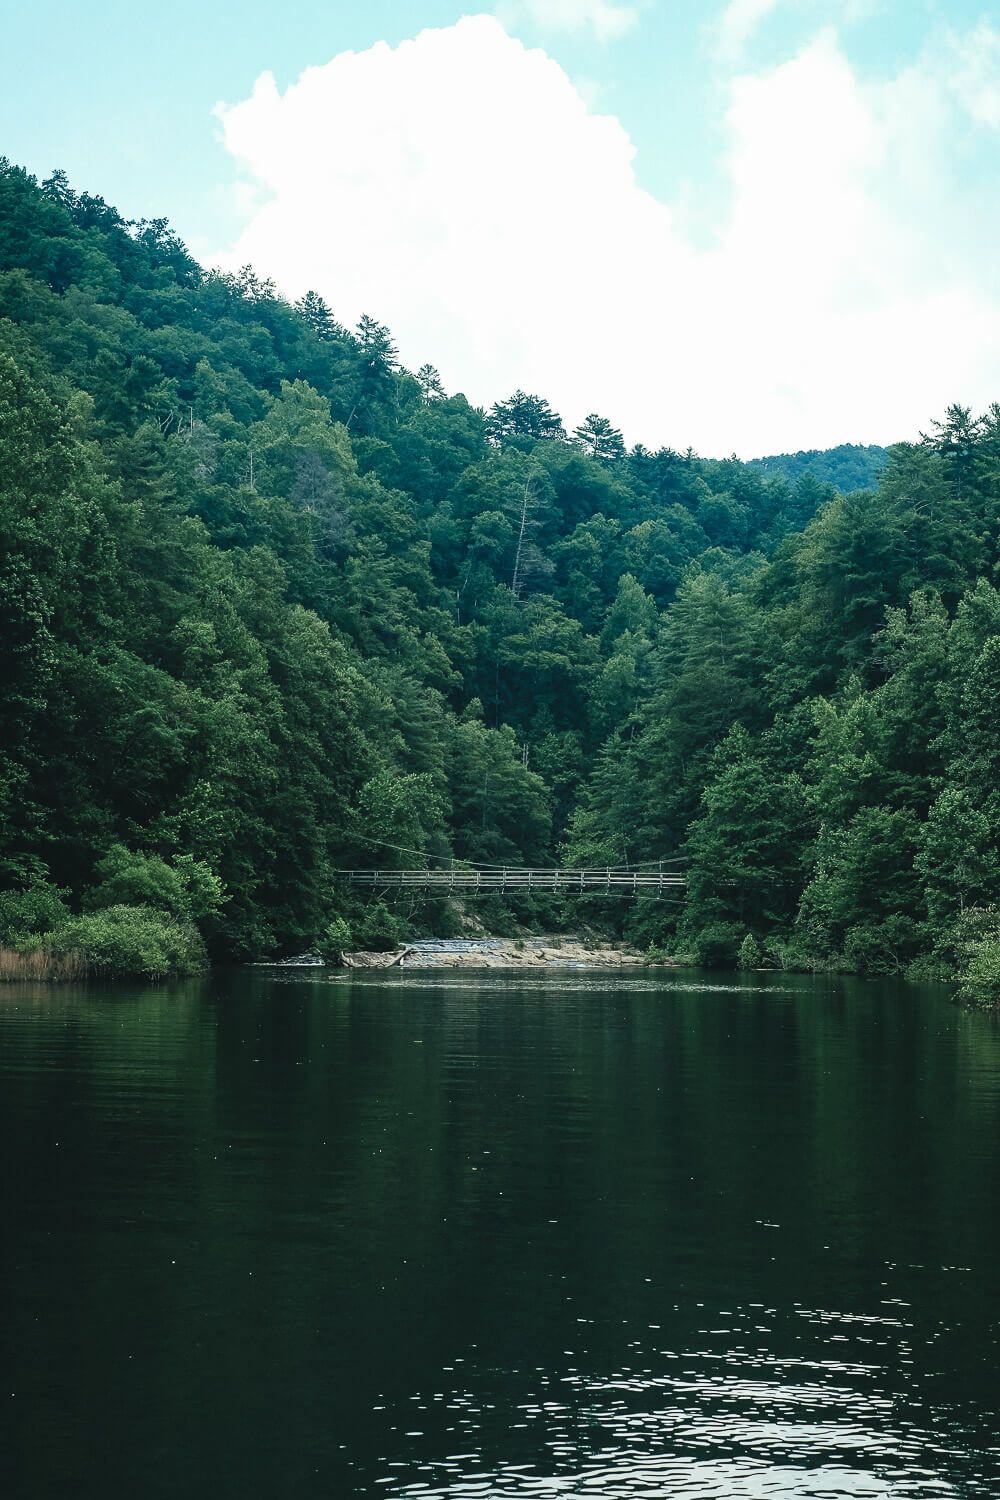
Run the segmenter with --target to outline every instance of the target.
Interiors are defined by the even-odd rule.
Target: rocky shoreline
[[[670,966],[673,960],[652,958],[632,948],[595,938],[565,938],[559,934],[525,938],[428,938],[406,944],[387,953],[344,953],[338,963],[329,963],[314,953],[302,953],[292,959],[275,959],[251,965],[256,969],[610,969],[645,968],[653,963]]]
[[[533,936],[524,938],[492,938],[418,941],[390,953],[357,952],[344,954],[345,966],[356,969],[399,968],[411,969],[464,968],[487,969],[536,969],[554,967],[592,967],[596,968],[640,966],[649,961],[643,954],[619,944],[558,936]]]
[[[314,953],[305,953],[291,958],[254,963],[252,967],[283,969],[333,967],[370,970],[397,968],[414,969],[513,969],[576,968],[616,968],[648,966],[652,964],[671,966],[672,960],[660,958],[654,959],[626,945],[590,937],[554,935],[534,935],[517,938],[480,937],[463,939],[434,939],[416,940],[390,951],[355,951],[342,954],[340,963],[334,964]]]

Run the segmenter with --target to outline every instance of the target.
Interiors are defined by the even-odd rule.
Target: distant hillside
[[[827,450],[808,450],[750,460],[746,466],[770,478],[782,476],[793,482],[806,472],[820,483],[827,484],[844,493],[872,487],[888,459],[888,448],[876,445],[843,444]]]

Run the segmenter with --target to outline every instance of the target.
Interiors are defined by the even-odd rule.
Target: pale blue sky
[[[7,64],[0,99],[0,151],[42,176],[61,165],[75,184],[101,194],[129,216],[168,216],[182,234],[203,244],[222,244],[239,226],[239,215],[226,191],[233,178],[232,164],[218,142],[212,106],[245,98],[258,74],[269,69],[283,89],[308,66],[325,63],[340,51],[365,49],[381,39],[396,45],[427,27],[450,25],[461,16],[495,8],[437,0],[245,0],[239,5],[172,0],[169,6],[137,5],[134,0],[38,0],[17,6],[4,22]],[[528,44],[545,46],[601,110],[617,114],[637,147],[636,172],[641,185],[660,196],[671,196],[684,184],[711,207],[718,152],[718,97],[712,58],[711,22],[723,8],[697,0],[647,0],[634,27],[612,41],[599,41],[589,29],[571,34],[510,10],[510,29]],[[985,0],[891,0],[861,5],[804,0],[777,6],[746,51],[754,64],[787,57],[825,19],[839,19],[852,62],[872,76],[899,67],[943,24],[957,27],[998,12]]]
[[[202,260],[251,261],[293,295],[313,284],[349,323],[364,309],[392,324],[407,363],[436,362],[450,387],[485,403],[520,385],[543,391],[570,421],[597,406],[637,439],[748,453],[850,440],[881,442],[912,434],[956,398],[977,406],[1000,397],[1000,282],[1000,6],[993,0],[489,0],[480,7],[388,0],[138,6],[131,0],[38,0],[6,17],[0,151],[43,177],[55,166],[132,217],[166,216]],[[456,26],[462,15],[498,15],[507,33],[488,21]],[[440,28],[416,46],[402,46],[427,28]]]

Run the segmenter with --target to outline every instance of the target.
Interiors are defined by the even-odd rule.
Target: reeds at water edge
[[[84,957],[80,952],[71,952],[61,956],[56,956],[40,948],[23,951],[0,947],[0,982],[36,981],[69,981],[80,980],[86,977],[89,968]]]

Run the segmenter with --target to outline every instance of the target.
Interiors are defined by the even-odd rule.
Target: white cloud
[[[951,35],[949,49],[951,66],[950,77],[953,88],[974,120],[993,129],[1000,129],[1000,33],[983,20],[966,36]]]
[[[546,31],[575,33],[590,30],[599,41],[611,40],[623,34],[634,26],[638,17],[639,4],[624,4],[617,0],[501,0],[496,9],[498,15],[504,23],[516,23],[524,17]]]
[[[762,24],[781,4],[783,0],[730,0],[721,14],[716,24],[718,52],[723,59],[730,62],[738,61],[747,45]]]
[[[952,156],[974,128],[969,98],[959,107],[952,68],[928,60],[877,87],[861,83],[829,30],[780,67],[729,81],[725,124],[730,205],[716,241],[707,251],[686,239],[678,214],[636,185],[631,141],[617,118],[593,113],[555,61],[509,37],[496,20],[480,15],[391,48],[386,43],[309,70],[282,95],[266,73],[245,102],[219,111],[225,145],[269,199],[255,211],[226,263],[252,262],[294,296],[316,286],[346,322],[367,310],[391,325],[407,364],[436,363],[448,387],[487,405],[519,386],[544,394],[571,424],[593,409],[613,417],[629,439],[745,454],[912,435],[954,399],[983,406],[1000,395],[1000,299],[993,247],[1000,229],[996,194],[963,192]],[[989,80],[978,76],[976,99],[989,98]]]
[[[744,54],[763,26],[777,12],[783,9],[798,12],[800,17],[814,24],[823,19],[849,25],[868,18],[881,7],[883,0],[730,0],[710,25],[710,32],[714,34],[716,56],[724,65],[737,66],[742,62]]]

